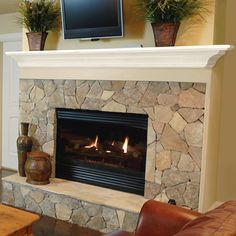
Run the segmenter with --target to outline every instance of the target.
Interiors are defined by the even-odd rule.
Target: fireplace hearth
[[[145,175],[146,152],[147,146],[147,137],[148,115],[111,112],[106,112],[86,110],[57,108],[56,111],[57,120],[56,177],[95,185],[137,194],[144,195]]]

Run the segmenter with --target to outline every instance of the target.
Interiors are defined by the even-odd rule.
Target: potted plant
[[[45,43],[49,30],[53,30],[57,28],[58,22],[58,17],[60,13],[58,6],[55,4],[54,0],[22,0],[19,6],[20,17],[19,20],[22,25],[30,32],[26,33],[28,40],[30,50],[44,50]]]
[[[204,19],[204,15],[208,13],[209,11],[207,7],[211,1],[205,0],[137,0],[138,6],[142,11],[143,16],[146,20],[150,21],[153,29],[155,40],[155,46],[174,46],[177,34],[180,24],[180,22],[184,19],[195,16],[199,17],[200,19]]]

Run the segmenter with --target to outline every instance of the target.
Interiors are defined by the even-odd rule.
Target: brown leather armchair
[[[176,206],[152,200],[148,200],[143,206],[140,213],[136,229],[134,233],[130,233],[122,231],[118,231],[105,235],[109,236],[175,236],[236,236],[236,201],[230,201],[226,202],[220,206],[215,209],[203,214],[193,211]]]

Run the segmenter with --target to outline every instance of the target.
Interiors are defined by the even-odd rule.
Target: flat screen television
[[[95,39],[104,38],[123,37],[123,19],[122,4],[122,0],[61,0],[62,25],[64,35],[64,39]]]

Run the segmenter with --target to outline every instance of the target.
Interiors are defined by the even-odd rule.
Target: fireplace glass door
[[[56,177],[85,183],[138,194],[144,195],[145,172],[147,137],[147,125],[148,119],[147,115],[138,114],[120,113],[83,110],[61,109],[56,109],[57,119],[57,133],[56,166]]]

